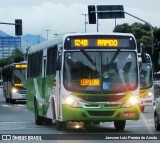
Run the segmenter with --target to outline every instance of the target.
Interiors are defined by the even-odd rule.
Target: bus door
[[[45,77],[46,79],[46,68],[47,54],[47,49],[44,49],[43,51],[42,66],[42,80],[41,78],[42,82],[41,80],[42,84],[41,83],[42,89],[41,87],[42,91],[41,90],[42,94],[41,92],[42,98],[42,111],[43,113],[41,114],[45,115],[45,106],[46,102],[45,98],[46,88],[45,83],[46,85],[45,81],[46,81]]]
[[[61,96],[60,98],[61,94],[61,90],[62,92],[61,87],[61,74],[62,68],[61,70],[62,60],[62,46],[60,43],[58,46],[57,60],[56,63],[57,63],[56,68],[57,66],[56,73],[56,92],[57,100],[56,98],[57,102],[57,114],[58,118],[60,118],[61,112]]]

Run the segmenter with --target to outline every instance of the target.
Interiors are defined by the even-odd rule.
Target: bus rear
[[[91,124],[103,122],[107,122],[114,121],[115,128],[119,130],[123,130],[125,128],[126,120],[139,120],[139,76],[137,55],[137,51],[135,39],[133,35],[127,34],[100,35],[96,34],[84,35],[82,34],[78,35],[74,34],[66,37],[64,41],[64,48],[59,59],[62,58],[59,63],[63,66],[61,66],[59,77],[60,81],[60,95],[61,111],[57,114],[61,115],[60,122],[66,122],[71,121],[84,122],[84,124]]]

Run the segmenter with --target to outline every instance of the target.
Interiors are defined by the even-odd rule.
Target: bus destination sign
[[[25,64],[17,64],[16,63],[15,68],[27,68],[27,65]]]
[[[118,40],[116,39],[98,39],[93,41],[95,41],[95,46],[102,47],[117,47],[118,45]],[[90,44],[91,40],[87,39],[74,39],[72,44],[74,45],[72,46],[79,47],[86,47],[92,45]]]
[[[135,49],[136,45],[134,41],[133,37],[127,36],[128,37],[120,36],[101,36],[96,36],[98,37],[91,35],[93,36],[69,36],[65,41],[65,49],[79,49],[83,48],[88,49],[95,49],[99,48],[103,49],[107,48],[111,49],[115,48],[130,49]]]

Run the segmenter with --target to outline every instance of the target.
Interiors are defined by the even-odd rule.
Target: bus
[[[4,86],[3,85],[2,72],[2,66],[0,69],[0,87]]]
[[[84,127],[88,127],[93,124],[100,124],[100,122],[109,122],[113,121],[116,130],[124,130],[126,124],[126,120],[138,120],[139,118],[139,77],[138,58],[136,40],[132,34],[123,34],[117,33],[107,34],[99,33],[95,34],[73,33],[68,33],[30,48],[28,52],[28,57],[27,80],[26,84],[27,88],[27,108],[35,113],[35,122],[37,125],[50,124],[50,123],[54,124],[58,130],[66,129],[69,122],[83,123]]]
[[[15,103],[15,101],[25,101],[26,99],[26,73],[27,63],[25,60],[24,62],[18,63],[14,63],[3,67],[2,69],[3,85],[3,94],[6,100],[6,102]]]
[[[138,53],[139,64],[140,72],[140,108],[141,112],[144,112],[145,106],[153,106],[154,104],[154,87],[153,72],[152,61],[150,55],[146,53]]]

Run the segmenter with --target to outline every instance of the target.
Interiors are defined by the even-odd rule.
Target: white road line
[[[1,106],[6,107],[11,107],[11,105],[5,104],[1,104]]]
[[[21,107],[25,107],[27,105],[19,104],[10,105],[8,104],[0,104],[0,106],[7,107],[11,107],[16,106]]]

